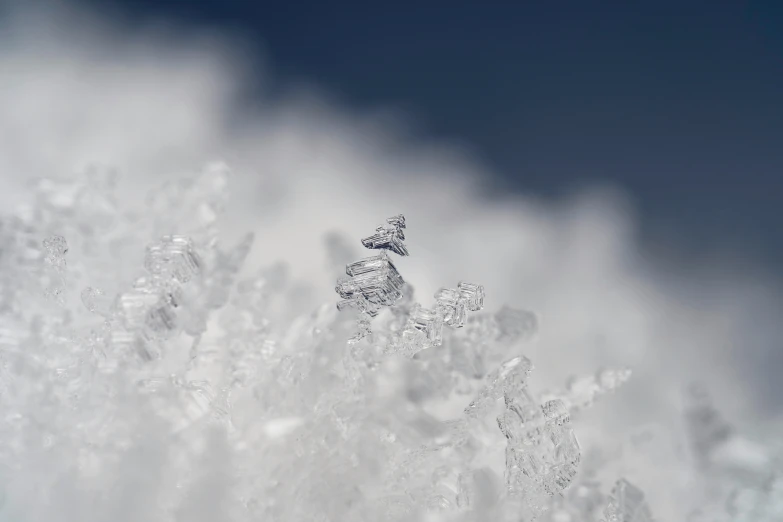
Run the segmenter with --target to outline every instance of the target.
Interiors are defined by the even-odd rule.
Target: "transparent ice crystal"
[[[346,274],[350,277],[338,279],[336,289],[342,300],[337,303],[337,309],[341,311],[350,308],[358,310],[361,316],[358,322],[358,330],[350,339],[351,343],[357,343],[371,334],[370,319],[376,317],[382,308],[395,306],[403,296],[402,290],[405,286],[405,282],[388,256],[387,250],[403,256],[410,255],[404,244],[406,223],[402,214],[387,219],[386,223],[376,229],[376,234],[361,240],[364,246],[371,249],[382,249],[380,255],[359,260],[346,266]],[[383,336],[388,339],[385,348],[386,353],[400,353],[410,357],[427,348],[441,345],[443,341],[443,325],[461,329],[465,324],[467,311],[480,311],[484,305],[484,289],[482,285],[460,282],[455,289],[442,288],[435,295],[436,302],[433,308],[426,308],[417,303],[406,302],[403,313],[395,313],[396,318],[407,317]]]
[[[577,472],[581,456],[580,447],[570,423],[570,419],[565,405],[561,401],[553,400],[540,405],[532,402],[528,394],[517,394],[516,396],[506,395],[506,411],[498,419],[498,424],[507,440],[506,459],[506,475],[507,487],[509,495],[528,496],[539,492],[551,496],[559,493],[571,483]]]
[[[387,219],[386,224],[379,226],[374,234],[361,240],[364,247],[371,249],[387,249],[399,255],[404,256],[410,255],[404,243],[405,238],[404,231],[406,227],[404,215],[399,215]]]

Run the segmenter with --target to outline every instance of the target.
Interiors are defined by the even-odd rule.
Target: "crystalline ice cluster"
[[[375,234],[366,238],[362,239],[362,243],[366,248],[373,249],[386,249],[402,256],[407,256],[409,253],[404,243],[405,238],[404,231],[406,227],[404,215],[399,215],[387,219],[385,224],[378,227]]]
[[[169,181],[151,191],[142,206],[118,197],[118,177],[111,169],[91,168],[72,180],[39,180],[30,187],[33,202],[0,218],[0,520],[134,520],[170,522],[181,520],[358,522],[377,521],[649,522],[651,512],[641,491],[623,479],[612,489],[611,459],[590,444],[579,446],[577,417],[601,395],[604,401],[631,375],[627,370],[607,370],[570,380],[564,388],[538,395],[529,384],[534,371],[523,342],[533,339],[539,326],[536,314],[504,305],[487,313],[483,286],[463,282],[437,292],[431,305],[421,306],[391,260],[393,255],[406,255],[403,216],[391,218],[361,243],[377,255],[349,264],[337,287],[340,309],[355,308],[360,320],[328,303],[311,311],[301,310],[295,297],[301,283],[290,279],[283,265],[246,266],[255,236],[249,234],[233,245],[223,245],[218,224],[229,197],[230,170],[216,163],[184,180]],[[779,522],[783,495],[780,451],[771,443],[751,452],[751,441],[724,421],[704,390],[690,393],[684,415],[690,444],[686,457],[703,487],[692,487],[691,522]]]
[[[336,305],[339,311],[350,307],[358,309],[362,316],[359,320],[359,330],[353,338],[352,342],[359,341],[372,332],[369,325],[370,318],[377,316],[381,307],[390,307],[403,296],[401,289],[405,283],[386,252],[389,250],[403,256],[409,255],[403,242],[405,238],[403,230],[406,226],[404,216],[400,215],[387,219],[387,224],[377,227],[376,234],[362,240],[362,244],[368,249],[382,249],[379,255],[357,261],[346,266],[347,278],[338,279],[336,291],[343,300]]]

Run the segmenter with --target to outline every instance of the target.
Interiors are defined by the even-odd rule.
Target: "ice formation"
[[[404,243],[405,238],[404,233],[406,226],[404,215],[399,215],[387,219],[385,224],[376,228],[376,233],[366,238],[362,239],[362,243],[366,248],[373,249],[387,249],[401,256],[405,256],[410,255]]]
[[[390,256],[406,254],[403,216],[392,217],[361,243],[377,254],[350,264],[337,286],[340,314],[331,303],[304,314],[291,303],[294,285],[280,265],[244,266],[255,239],[250,233],[228,248],[221,242],[218,223],[229,197],[230,170],[215,163],[192,177],[155,188],[140,208],[116,196],[116,175],[109,169],[93,168],[73,180],[40,180],[31,187],[34,202],[0,219],[0,489],[0,520],[160,521],[188,520],[356,522],[417,520],[583,522],[649,522],[651,514],[642,491],[623,478],[613,488],[602,471],[611,459],[577,441],[578,423],[573,416],[629,379],[629,370],[607,370],[570,380],[563,389],[537,395],[529,385],[534,369],[522,343],[535,337],[539,319],[529,311],[505,306],[492,313],[484,311],[484,287],[465,282],[439,290],[428,308],[417,303]],[[781,452],[769,443],[758,448],[721,418],[705,391],[692,392],[685,413],[695,474],[706,487],[693,487],[690,522],[779,522],[783,500]]]
[[[347,278],[338,279],[336,291],[342,299],[337,304],[337,310],[352,308],[359,310],[358,331],[348,342],[356,343],[372,333],[370,321],[379,314],[381,308],[394,306],[403,296],[405,282],[388,256],[387,250],[402,256],[410,255],[404,243],[405,217],[401,214],[387,219],[385,224],[376,228],[376,233],[360,241],[366,248],[383,250],[379,255],[362,259],[346,266]],[[444,324],[453,328],[462,328],[465,323],[467,310],[476,311],[483,309],[484,295],[484,286],[460,282],[455,289],[441,289],[435,294],[436,304],[432,309],[415,304],[408,311],[408,319],[403,331],[393,337],[388,346],[389,351],[403,351],[410,356],[430,346],[439,346],[442,342],[442,332]]]

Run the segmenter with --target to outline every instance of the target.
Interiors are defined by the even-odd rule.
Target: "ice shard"
[[[405,282],[389,257],[387,250],[405,256],[408,252],[403,242],[405,238],[403,231],[406,225],[404,216],[400,215],[388,219],[386,224],[376,228],[376,234],[362,240],[362,244],[369,249],[382,249],[380,254],[351,263],[346,266],[347,278],[339,278],[335,289],[342,299],[336,304],[339,311],[354,307],[365,317],[360,319],[359,331],[350,341],[356,342],[370,334],[369,318],[377,316],[381,308],[393,306],[402,296],[402,289]]]
[[[533,363],[523,355],[508,360],[488,376],[486,385],[480,390],[476,397],[465,409],[465,413],[469,416],[475,417],[485,415],[494,402],[504,396],[518,397],[526,394],[528,378],[533,369]]]
[[[401,288],[405,282],[386,253],[382,251],[380,255],[360,260],[347,266],[346,273],[351,278],[339,280],[336,289],[337,293],[344,299],[360,301],[364,300],[368,303],[377,307],[391,306],[402,297]],[[358,309],[363,307],[357,304]]]
[[[403,215],[399,215],[387,219],[387,223],[376,228],[375,234],[361,240],[364,247],[371,249],[384,249],[389,250],[399,255],[404,256],[410,255],[404,243],[405,237],[403,229],[406,227],[405,223],[405,219]]]
[[[445,324],[452,327],[459,328],[463,327],[466,319],[467,301],[458,290],[445,288],[438,291],[435,296],[438,312],[442,317]]]
[[[463,282],[458,283],[458,290],[461,296],[466,300],[467,306],[470,311],[478,311],[483,309],[485,293],[483,285],[474,284]]]
[[[412,310],[410,316],[410,326],[416,330],[423,333],[429,343],[436,345],[441,344],[442,338],[443,320],[436,311],[422,307],[419,305],[415,305]]]
[[[186,283],[199,272],[202,264],[194,249],[192,241],[187,237],[175,235],[161,237],[160,241],[148,247],[145,259],[145,267],[149,273],[158,276],[166,276],[174,278],[180,283]]]
[[[532,403],[527,395],[506,399],[506,411],[498,420],[498,425],[507,439],[506,462],[506,476],[509,495],[524,495],[527,489],[534,489],[551,496],[560,492],[571,483],[576,474],[581,456],[580,447],[572,428],[565,405],[559,401],[550,401],[541,406]]]

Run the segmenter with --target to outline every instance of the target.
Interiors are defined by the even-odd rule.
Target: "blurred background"
[[[360,114],[390,113],[419,138],[456,145],[489,169],[484,182],[490,189],[557,197],[591,185],[612,185],[624,190],[639,213],[640,237],[653,243],[662,238],[693,256],[736,248],[780,262],[783,235],[777,224],[778,177],[783,165],[779,148],[783,127],[783,109],[778,99],[782,87],[783,9],[774,2],[666,1],[628,5],[622,2],[527,2],[513,6],[473,4],[399,3],[392,7],[370,6],[363,2],[327,3],[306,1],[280,6],[243,0],[187,2],[103,0],[84,4],[121,13],[126,27],[139,28],[174,24],[191,30],[215,32],[241,39],[256,71],[267,70],[263,88],[250,88],[249,96],[283,96],[299,89],[319,89],[325,97]]]
[[[0,203],[7,207],[25,197],[24,183],[35,176],[67,175],[93,161],[114,166],[122,173],[124,195],[136,199],[156,181],[190,172],[213,160],[225,160],[234,170],[233,199],[223,227],[229,237],[255,230],[259,239],[251,258],[256,262],[282,260],[313,287],[304,299],[308,307],[333,300],[333,282],[341,270],[327,256],[323,237],[333,230],[356,242],[387,216],[403,212],[408,219],[410,258],[398,263],[424,303],[437,288],[465,279],[486,284],[490,310],[507,303],[540,313],[542,330],[527,354],[537,364],[536,378],[548,385],[604,365],[634,367],[635,380],[585,421],[586,441],[652,424],[678,431],[682,390],[693,381],[706,383],[727,416],[756,430],[778,430],[783,398],[782,293],[779,268],[783,255],[783,236],[780,215],[783,126],[783,6],[772,2],[689,1],[625,2],[521,2],[516,5],[399,3],[383,7],[364,2],[278,4],[251,1],[87,0],[80,2],[3,2],[0,44]],[[661,478],[652,473],[636,476],[662,514],[677,512]]]

